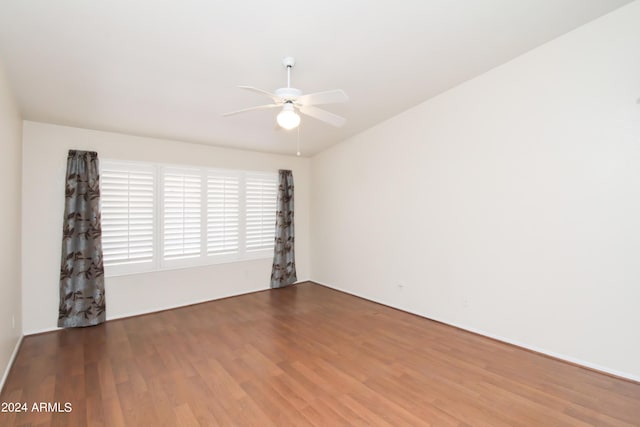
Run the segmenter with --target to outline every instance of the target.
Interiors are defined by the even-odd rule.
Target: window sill
[[[195,262],[191,264],[178,264],[170,263],[162,267],[156,267],[152,265],[138,266],[134,268],[130,265],[113,266],[110,268],[105,266],[105,278],[128,276],[155,273],[159,273],[177,270],[192,269],[199,269],[218,266],[228,264],[233,264],[249,262],[260,260],[270,260],[274,257],[271,251],[269,255],[262,253],[251,256],[246,255],[242,258],[232,257],[223,259],[213,262]]]

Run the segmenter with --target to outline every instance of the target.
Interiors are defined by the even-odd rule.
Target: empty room
[[[640,0],[439,0],[291,2],[0,0],[0,415],[2,426],[640,426]]]

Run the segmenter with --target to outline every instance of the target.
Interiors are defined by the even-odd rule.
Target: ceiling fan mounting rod
[[[284,57],[282,61],[283,65],[287,68],[287,88],[290,88],[290,77],[291,69],[295,64],[295,59],[292,57]]]

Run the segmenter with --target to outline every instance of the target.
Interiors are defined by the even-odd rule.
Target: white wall
[[[101,158],[134,160],[252,170],[270,171],[289,169],[293,170],[296,189],[296,257],[299,281],[309,280],[309,196],[310,190],[309,159],[218,148],[181,142],[139,137],[25,121],[24,127],[23,188],[23,291],[24,333],[28,334],[56,328],[58,303],[58,282],[62,228],[64,177],[68,149],[96,150]],[[272,261],[263,259],[238,263],[106,278],[107,319],[154,311],[268,288]]]
[[[640,380],[640,105],[635,104],[640,92],[640,1],[578,29],[327,150],[312,158],[312,276],[315,281],[402,309],[620,375]]]
[[[21,174],[21,147],[22,121],[18,110],[13,98],[1,64],[0,65],[0,198],[2,202],[0,210],[0,370],[3,374],[0,383],[1,388],[13,353],[21,336],[22,327],[21,323],[20,250]]]

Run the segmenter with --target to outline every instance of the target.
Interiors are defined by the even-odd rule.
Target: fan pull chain
[[[296,155],[299,157],[301,156],[300,147],[300,126],[298,126],[297,129],[297,151]]]

